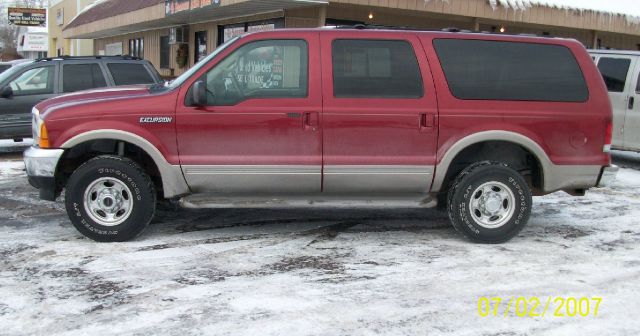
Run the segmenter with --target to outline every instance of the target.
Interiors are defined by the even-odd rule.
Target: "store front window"
[[[195,33],[195,39],[194,60],[194,64],[205,58],[207,54],[207,32],[205,31],[198,31],[196,32]]]
[[[217,45],[220,45],[237,36],[250,32],[267,31],[282,28],[286,27],[285,26],[284,18],[279,18],[277,19],[267,20],[228,25],[220,26],[218,28],[218,38]]]

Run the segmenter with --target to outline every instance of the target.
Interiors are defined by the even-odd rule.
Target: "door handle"
[[[628,109],[633,109],[635,100],[633,96],[630,96],[628,102]]]
[[[421,131],[424,130],[428,130],[434,127],[435,125],[435,114],[425,113],[421,113],[419,117],[419,127]]]
[[[304,130],[316,131],[318,129],[319,123],[319,117],[317,112],[305,112],[304,115],[304,123],[303,121],[304,126]]]

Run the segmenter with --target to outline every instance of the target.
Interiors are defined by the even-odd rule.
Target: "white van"
[[[625,150],[640,151],[640,52],[634,51],[608,50],[591,50],[589,51],[603,76],[609,93],[613,109],[613,137],[612,148],[616,149]]]

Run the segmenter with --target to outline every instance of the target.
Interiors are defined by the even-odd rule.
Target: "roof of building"
[[[640,2],[637,0],[617,0],[613,1],[593,0],[489,0],[492,7],[496,8],[498,5],[518,11],[524,11],[535,6],[539,6],[562,9],[581,12],[588,11],[598,12],[607,14],[625,16],[628,22],[636,24],[640,23]]]
[[[96,2],[86,7],[75,16],[65,28],[65,29],[79,26],[85,24],[133,11],[149,7],[160,3],[164,3],[166,0],[139,0],[135,1],[127,0],[97,0]]]

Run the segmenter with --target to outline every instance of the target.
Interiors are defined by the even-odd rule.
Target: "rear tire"
[[[145,229],[152,219],[155,211],[156,201],[156,194],[154,186],[150,178],[139,165],[129,159],[117,156],[106,155],[94,158],[86,162],[74,171],[66,185],[65,202],[67,213],[71,221],[78,231],[90,239],[101,242],[119,242],[133,239]]]
[[[462,171],[455,180],[448,194],[447,208],[450,221],[456,230],[472,241],[480,243],[501,243],[509,240],[518,234],[528,222],[530,216],[532,204],[532,198],[530,189],[523,177],[517,172],[504,163],[486,161],[473,164]]]

